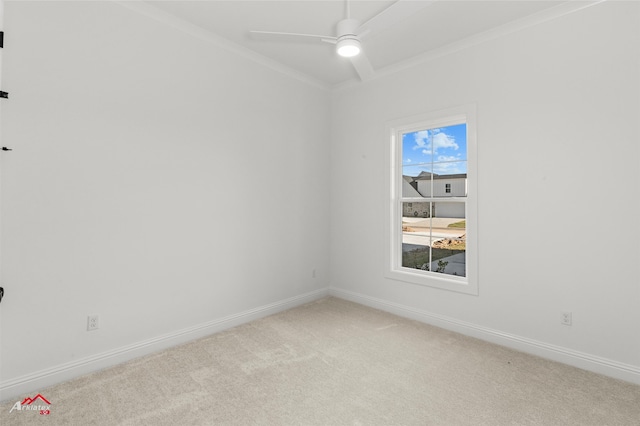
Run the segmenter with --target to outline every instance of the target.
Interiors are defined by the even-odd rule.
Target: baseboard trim
[[[593,372],[640,385],[640,368],[635,366],[562,347],[507,333],[437,314],[381,299],[342,289],[331,287],[329,291],[329,295],[347,300],[432,325],[503,346]]]
[[[0,386],[0,402],[4,402],[22,395],[32,393],[74,378],[120,364],[124,362],[150,354],[206,336],[310,302],[328,296],[328,288],[321,289],[265,305],[170,333],[67,363],[62,364],[3,382]]]

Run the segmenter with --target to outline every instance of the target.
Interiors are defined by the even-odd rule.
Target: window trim
[[[419,285],[473,295],[478,295],[478,252],[477,167],[476,114],[476,108],[473,103],[390,121],[386,124],[386,133],[389,144],[387,151],[387,200],[385,232],[385,277],[395,281],[401,281]],[[463,201],[466,205],[466,277],[462,277],[416,270],[401,266],[402,248],[402,228],[399,224],[402,219],[402,202],[418,202],[423,199],[402,198],[402,134],[428,129],[463,123],[466,123],[467,137],[467,197]],[[454,197],[446,197],[446,201],[454,201]]]

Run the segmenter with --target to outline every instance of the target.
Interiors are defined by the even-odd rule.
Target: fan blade
[[[259,31],[250,31],[250,34],[254,36],[262,36],[267,37],[271,39],[275,39],[277,38],[285,40],[294,41],[304,41],[302,40],[315,41],[311,39],[314,39],[317,41],[326,42],[335,44],[337,42],[337,38],[332,36],[317,35],[311,34],[292,33],[282,32]]]
[[[361,81],[366,81],[371,79],[374,75],[374,70],[371,64],[366,56],[363,51],[359,54],[350,58],[353,65],[360,78]]]
[[[398,0],[364,23],[358,28],[357,33],[361,39],[365,37],[385,29],[409,17],[420,10],[435,3],[436,0]]]

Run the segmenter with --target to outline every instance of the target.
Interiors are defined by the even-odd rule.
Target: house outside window
[[[477,294],[477,221],[475,106],[464,106],[399,120],[389,123],[387,127],[390,142],[389,159],[389,204],[387,217],[386,276],[391,279],[471,294]]]

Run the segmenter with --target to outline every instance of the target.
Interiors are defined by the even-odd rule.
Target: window
[[[387,218],[386,276],[392,279],[471,294],[477,294],[477,228],[475,106],[463,106],[396,121],[387,126],[390,141],[389,160],[389,206]]]

